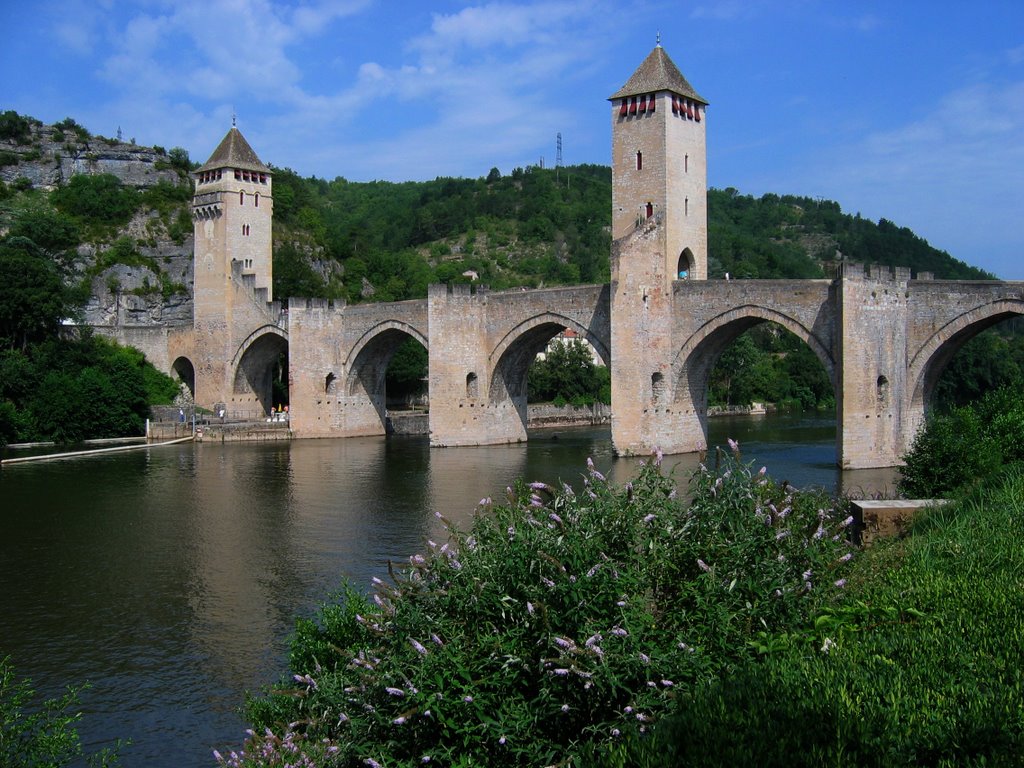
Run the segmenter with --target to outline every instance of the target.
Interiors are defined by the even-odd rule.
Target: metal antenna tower
[[[562,144],[562,136],[560,132],[558,132],[556,138],[556,168],[561,167],[563,163]]]

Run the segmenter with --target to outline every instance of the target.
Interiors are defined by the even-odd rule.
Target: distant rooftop
[[[205,164],[200,167],[197,172],[223,168],[232,168],[263,173],[269,173],[270,169],[260,161],[256,154],[237,127],[232,126]]]
[[[610,100],[662,91],[668,91],[704,104],[709,103],[696,92],[664,50],[660,44],[654,48],[621,89],[611,96]]]

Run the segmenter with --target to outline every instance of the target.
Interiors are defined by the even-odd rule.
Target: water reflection
[[[144,452],[5,468],[0,476],[0,581],[4,587],[0,626],[0,654],[10,654],[18,670],[50,696],[61,692],[65,684],[93,683],[82,699],[87,715],[80,728],[87,745],[131,737],[125,765],[170,766],[210,764],[210,748],[238,743],[245,727],[237,712],[246,690],[258,690],[284,670],[288,638],[296,615],[309,615],[345,578],[362,587],[385,572],[387,560],[402,561],[442,534],[436,511],[464,525],[482,497],[500,498],[516,478],[578,484],[588,456],[615,482],[625,482],[636,470],[637,459],[614,460],[607,430],[541,430],[526,445],[430,450],[425,439],[312,440],[283,443],[177,446]],[[711,444],[724,443],[727,436],[739,440],[745,456],[797,485],[837,486],[833,429],[827,419],[712,420]],[[682,483],[696,464],[697,457],[669,457]],[[869,482],[843,475],[843,487]],[[891,471],[871,479],[892,486]]]

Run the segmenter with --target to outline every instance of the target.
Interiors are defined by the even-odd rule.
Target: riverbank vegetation
[[[60,697],[40,700],[28,680],[18,679],[8,657],[0,657],[0,764],[6,768],[64,768],[80,762],[85,753],[75,726],[82,716],[78,710],[78,692],[70,689]],[[92,768],[117,768],[119,764],[116,745],[87,755],[88,765]]]
[[[92,333],[91,329],[65,324],[75,316],[80,295],[64,281],[58,262],[34,240],[20,233],[0,239],[0,444],[44,440],[68,443],[88,438],[117,437],[142,434],[150,404],[169,403],[177,392],[175,382],[151,366],[137,350],[120,346]]]
[[[969,488],[988,484],[993,476],[1007,466],[1024,461],[1024,400],[1018,387],[997,389],[985,395],[975,402],[955,407],[948,412],[932,415],[916,436],[910,450],[904,457],[905,466],[901,469],[900,492],[912,498],[946,497]]]
[[[1024,661],[1024,604],[1018,575],[1024,571],[1024,540],[1014,534],[1024,513],[1024,473],[1018,467],[956,505],[927,513],[906,536],[858,554],[846,541],[850,519],[844,506],[813,492],[797,492],[742,464],[737,455],[694,474],[690,500],[681,500],[653,461],[623,488],[610,488],[592,466],[576,489],[519,484],[500,505],[485,499],[469,532],[455,532],[375,585],[369,599],[354,584],[296,629],[287,679],[247,705],[254,729],[242,749],[216,756],[221,766],[576,765],[580,766],[775,765],[1011,765],[1024,747],[1024,689],[1017,673]]]

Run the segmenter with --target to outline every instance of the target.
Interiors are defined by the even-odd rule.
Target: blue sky
[[[321,178],[420,180],[443,176],[483,177],[493,165],[504,172],[542,160],[554,164],[558,132],[562,134],[564,163],[610,163],[609,95],[623,84],[657,40],[708,102],[709,184],[747,194],[788,193],[837,200],[845,211],[910,227],[934,245],[1007,279],[1024,279],[1024,4],[1018,0],[965,2],[900,0],[697,0],[693,2],[570,0],[489,2],[358,0],[291,2],[264,0],[0,0],[0,27],[6,31],[0,58],[0,109],[13,109],[51,123],[70,115],[96,134],[133,136],[141,144],[185,147],[194,160],[205,161],[237,113],[238,125],[263,161]]]

